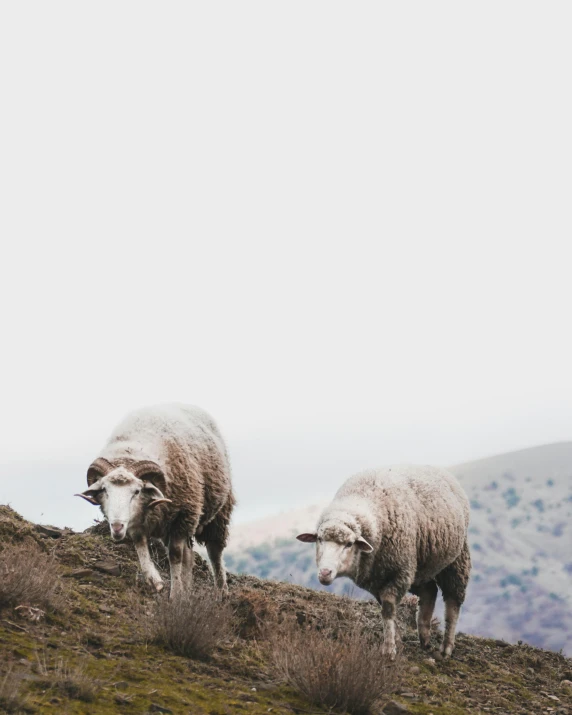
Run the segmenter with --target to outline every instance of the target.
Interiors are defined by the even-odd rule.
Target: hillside
[[[462,614],[461,627],[468,632],[513,641],[523,639],[538,646],[572,653],[572,441],[517,451],[450,467],[460,480],[471,501],[470,539],[474,570],[466,605]],[[293,583],[323,590],[316,578],[313,549],[292,539],[296,533],[312,528],[323,504],[235,527],[227,562],[236,571],[268,578],[287,579]],[[358,595],[360,590],[342,578],[328,589]]]
[[[131,544],[115,544],[96,529],[80,534],[31,524],[7,507],[0,507],[0,566],[13,544],[22,544],[22,549],[39,549],[43,558],[52,558],[48,577],[55,578],[59,593],[54,605],[36,621],[30,609],[5,604],[0,611],[0,712],[53,713],[189,713],[200,715],[226,715],[230,713],[325,713],[278,679],[264,648],[264,626],[276,613],[300,625],[317,621],[336,611],[344,614],[344,622],[362,622],[375,637],[382,632],[378,605],[370,602],[353,601],[283,583],[263,581],[249,576],[230,577],[230,600],[236,612],[235,632],[205,661],[192,660],[173,653],[149,639],[147,628],[155,598],[138,583],[136,559]],[[524,713],[549,711],[563,713],[572,712],[572,692],[563,680],[572,680],[572,662],[559,654],[519,645],[460,635],[454,660],[443,662],[420,651],[412,626],[412,608],[410,603],[400,611],[403,652],[396,666],[396,684],[376,712],[394,713],[405,712],[440,715],[468,712]],[[197,557],[196,584],[211,579],[203,561]],[[25,579],[32,584],[34,575],[30,570]],[[17,605],[36,606],[33,602]]]

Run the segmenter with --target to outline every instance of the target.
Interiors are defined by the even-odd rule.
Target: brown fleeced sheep
[[[133,540],[145,578],[159,591],[163,588],[162,580],[150,556],[147,539],[153,537],[161,540],[168,549],[171,577],[171,598],[177,595],[192,584],[193,550],[194,540],[206,546],[217,586],[226,591],[226,575],[221,555],[227,543],[229,523],[235,501],[232,489],[228,455],[223,439],[214,420],[201,408],[167,403],[131,412],[116,428],[98,457],[90,466],[87,473],[88,489],[79,496],[100,507],[109,523],[112,537],[116,541],[122,541],[128,533]]]
[[[418,628],[421,646],[429,648],[430,626],[438,590],[441,589],[445,603],[445,629],[441,652],[447,658],[454,649],[455,631],[460,609],[464,601],[471,567],[467,536],[469,517],[468,499],[454,476],[445,470],[427,466],[398,466],[359,473],[346,481],[321,515],[315,532],[301,534],[296,538],[305,542],[317,542],[316,557],[320,583],[329,584],[338,576],[346,576],[373,595],[381,605],[384,622],[384,651],[395,656],[395,609],[408,590],[419,597]]]

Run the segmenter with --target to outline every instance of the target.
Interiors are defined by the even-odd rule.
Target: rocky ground
[[[11,604],[0,609],[0,712],[59,713],[196,713],[200,715],[226,715],[230,713],[325,713],[279,680],[264,650],[264,626],[279,613],[293,614],[300,624],[318,621],[334,608],[364,623],[373,633],[382,633],[379,608],[375,603],[354,601],[292,585],[245,576],[229,578],[230,596],[237,613],[236,632],[204,662],[175,655],[149,640],[146,625],[155,599],[139,581],[137,564],[132,544],[115,544],[99,530],[81,534],[30,524],[7,507],[0,507],[0,548],[13,543],[36,544],[47,554],[53,554],[52,568],[62,578],[59,601],[45,613],[34,611],[34,603]],[[572,713],[572,662],[560,654],[533,648],[523,643],[513,644],[459,634],[454,658],[445,662],[420,650],[413,627],[411,604],[401,610],[402,655],[398,663],[398,686],[377,709],[389,715],[408,712],[441,715],[459,713]],[[198,581],[211,578],[205,564],[197,557],[196,576]]]

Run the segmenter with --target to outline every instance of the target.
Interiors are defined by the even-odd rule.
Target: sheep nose
[[[123,523],[119,522],[113,522],[111,525],[112,530],[114,534],[118,534],[122,531],[124,527]]]
[[[326,579],[330,577],[332,573],[331,569],[320,569],[319,574],[320,578],[322,578]]]

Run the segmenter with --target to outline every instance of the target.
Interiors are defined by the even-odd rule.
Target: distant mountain
[[[473,561],[473,576],[461,625],[466,632],[514,641],[522,639],[541,647],[572,653],[572,441],[521,450],[450,467],[459,478],[471,501],[470,541]],[[226,560],[231,570],[323,589],[315,575],[314,550],[292,538],[300,531],[312,528],[325,503],[281,514],[274,517],[235,527]],[[345,578],[334,583],[334,590],[366,596]]]

